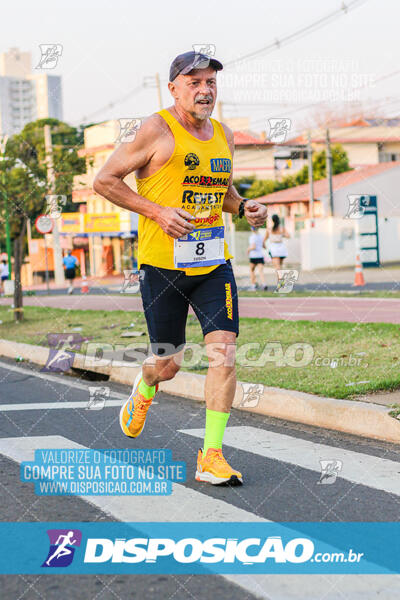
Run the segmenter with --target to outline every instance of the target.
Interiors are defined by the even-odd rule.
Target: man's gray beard
[[[206,111],[208,112],[194,113],[193,112],[193,116],[198,119],[201,120],[206,120],[210,117],[212,113],[212,109],[208,110]]]
[[[211,112],[208,113],[204,113],[198,114],[197,112],[196,117],[200,120],[202,120],[207,121],[211,114]]]

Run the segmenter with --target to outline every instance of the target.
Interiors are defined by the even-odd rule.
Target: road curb
[[[253,400],[249,400],[245,392],[250,384],[238,381],[234,400],[233,407],[244,411],[329,429],[380,440],[400,444],[400,421],[390,417],[388,407],[359,401],[342,400],[317,396],[302,392],[272,387],[263,386],[263,392],[253,395]],[[204,402],[204,390],[205,376],[180,371],[173,380],[160,383],[160,391],[182,397]],[[118,362],[112,366],[88,366],[87,357],[76,353],[73,368],[84,369],[107,375],[111,381],[131,385],[140,368],[129,363]],[[39,365],[45,365],[48,357],[48,348],[8,340],[0,339],[0,355],[12,358],[20,357]]]

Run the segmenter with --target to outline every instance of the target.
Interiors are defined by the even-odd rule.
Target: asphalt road
[[[218,488],[194,481],[195,463],[204,428],[204,404],[159,393],[151,410],[144,431],[138,440],[128,440],[121,433],[118,422],[119,405],[129,392],[128,387],[108,382],[89,382],[64,375],[44,375],[33,365],[16,365],[12,360],[2,359],[0,363],[0,423],[1,521],[258,521],[398,521],[400,510],[400,448],[390,444],[364,439],[233,410],[226,430],[224,452],[230,462],[244,474],[245,485],[239,488]],[[251,576],[121,575],[65,576],[0,576],[1,597],[7,600],[22,598],[101,600],[116,598],[137,598],[171,600],[192,599],[251,600],[255,598],[274,600],[332,600],[377,598],[387,600],[400,597],[400,578],[395,576],[295,576],[265,575]],[[131,497],[127,499],[104,496],[90,503],[83,498],[35,496],[32,484],[20,482],[18,461],[32,459],[32,449],[39,444],[37,438],[48,439],[49,447],[72,447],[77,444],[92,448],[170,448],[175,460],[184,460],[187,465],[187,482],[174,485],[174,491],[167,501],[161,497]],[[320,473],[319,460],[325,458],[341,460],[343,464],[339,477],[331,485],[319,485]],[[106,384],[110,389],[110,397],[102,410],[88,410],[89,386]]]
[[[282,294],[275,298],[270,297],[262,298],[240,297],[239,302],[240,317],[246,317],[290,320],[327,321],[372,322],[400,323],[400,298],[319,297],[315,296],[301,297],[292,297]],[[122,294],[81,294],[78,290],[72,295],[57,295],[24,297],[24,306],[35,306],[90,310],[143,310],[141,299],[138,295]],[[0,305],[11,305],[11,298],[0,298]]]

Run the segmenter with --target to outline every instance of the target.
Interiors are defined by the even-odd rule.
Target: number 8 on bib
[[[224,226],[218,226],[209,228],[197,229],[174,241],[174,263],[176,268],[181,268],[202,267],[223,264],[226,262],[224,256]]]

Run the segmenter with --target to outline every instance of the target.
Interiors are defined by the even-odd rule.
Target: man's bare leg
[[[209,366],[206,378],[205,387],[205,393],[206,407],[211,410],[229,413],[232,405],[236,388],[235,354],[236,348],[236,335],[234,332],[222,331],[213,331],[205,336],[205,340],[209,362]]]
[[[221,331],[214,331],[205,336],[206,347],[209,360],[209,365],[205,385],[206,413],[206,425],[203,449],[199,450],[197,463],[196,480],[210,483],[217,485],[228,483],[235,485],[241,484],[243,480],[242,474],[231,467],[226,461],[222,454],[222,443],[226,425],[229,418],[231,408],[235,394],[236,386],[235,358],[236,338],[235,332]]]
[[[139,373],[135,380],[131,395],[127,401],[122,406],[120,412],[120,426],[125,435],[135,438],[141,434],[145,423],[147,412],[151,404],[157,390],[156,386],[159,382],[168,380],[173,378],[179,369],[179,363],[176,359],[177,355],[171,357],[160,358],[153,355],[144,361],[141,374]],[[183,351],[177,354],[183,354]]]
[[[154,386],[160,382],[172,379],[180,369],[180,363],[183,356],[184,350],[170,357],[162,358],[154,356],[154,355],[143,362],[142,369],[142,375],[143,379],[148,386]]]

